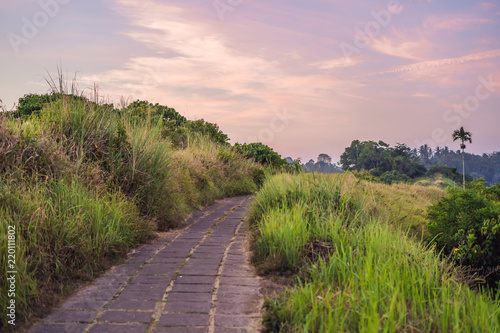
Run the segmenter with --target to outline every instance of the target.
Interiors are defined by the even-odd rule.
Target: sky
[[[61,68],[69,82],[76,76],[79,90],[89,93],[95,83],[103,100],[118,104],[122,97],[129,101],[140,99],[172,107],[189,119],[203,119],[217,124],[236,143],[263,142],[285,157],[300,158],[305,162],[321,153],[329,154],[335,162],[353,140],[381,140],[389,144],[404,143],[413,148],[424,144],[459,149],[460,144],[451,140],[452,132],[462,126],[473,135],[467,151],[479,154],[500,150],[500,1],[425,0],[158,0],[1,0],[0,5],[0,98],[8,110],[26,93],[48,93],[47,78]]]

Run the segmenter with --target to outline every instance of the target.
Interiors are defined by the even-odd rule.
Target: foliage
[[[154,104],[144,101],[136,100],[123,109],[122,108],[122,113],[126,114],[132,117],[140,120],[149,119],[153,122],[157,122],[160,117],[164,123],[169,123],[175,126],[180,126],[187,122],[187,119],[181,115],[172,108],[158,104]]]
[[[190,130],[194,132],[203,134],[203,135],[207,136],[213,141],[220,144],[226,144],[229,139],[227,135],[222,132],[219,128],[217,124],[207,122],[202,119],[193,121],[189,121],[186,126]]]
[[[32,315],[41,315],[45,309],[42,305],[53,304],[57,299],[57,294],[70,286],[71,281],[88,279],[96,275],[126,253],[126,251],[152,236],[152,224],[139,218],[138,208],[119,193],[97,192],[87,189],[78,181],[53,180],[31,184],[24,184],[3,178],[0,182],[0,234],[6,239],[8,226],[16,229],[16,268],[17,272],[16,291],[16,313],[19,318],[26,318]],[[7,307],[6,274],[0,277],[0,306],[3,310]],[[0,265],[7,268],[7,242],[3,240],[0,249]],[[3,316],[0,327],[4,324],[5,317]]]
[[[313,162],[315,161],[311,159],[307,164],[303,165],[303,170],[309,172],[331,173],[339,173],[343,171],[336,164],[332,164],[331,162],[331,158],[329,159],[321,158],[321,160],[320,161],[320,156],[318,156],[318,162]]]
[[[284,159],[270,147],[261,143],[257,143],[243,144],[236,143],[235,146],[236,150],[249,158],[253,159],[256,162],[261,164],[279,168],[286,165],[287,161]]]
[[[399,332],[414,331],[437,332],[462,331],[500,331],[498,296],[494,299],[478,294],[463,283],[457,281],[458,277],[451,266],[422,244],[408,237],[405,232],[389,221],[398,222],[397,211],[387,215],[386,207],[393,204],[374,190],[379,190],[387,195],[399,191],[394,197],[407,196],[402,201],[412,198],[417,203],[429,189],[415,185],[398,184],[390,186],[384,184],[364,182],[347,173],[339,175],[306,174],[296,175],[279,175],[268,179],[254,201],[250,217],[251,224],[255,230],[253,245],[256,261],[261,272],[285,273],[290,270],[295,273],[293,286],[280,295],[267,299],[264,323],[268,332]],[[411,187],[425,192],[408,192]]]
[[[63,95],[55,93],[50,94],[46,94],[42,95],[36,94],[27,94],[23,97],[19,99],[17,110],[17,115],[24,117],[30,116],[32,114],[38,114],[42,109],[44,105],[52,102],[60,98]]]
[[[410,148],[403,144],[398,144],[394,147],[391,147],[382,141],[377,142],[371,141],[360,142],[359,140],[354,140],[341,156],[340,161],[342,168],[346,171],[360,171],[365,170],[369,171],[376,176],[381,176],[383,173],[394,170],[411,178],[415,178],[424,175],[426,171],[425,167],[418,162],[418,158]]]
[[[461,148],[463,151],[466,147],[465,142],[469,142],[472,143],[472,138],[471,140],[472,135],[470,132],[466,132],[462,126],[459,130],[455,130],[452,134],[452,137],[453,141],[460,140],[461,142]]]
[[[156,124],[161,118],[163,126],[162,133],[164,137],[168,137],[175,147],[185,148],[188,144],[189,137],[190,133],[197,133],[208,137],[213,141],[220,144],[227,144],[229,137],[220,130],[217,124],[211,123],[201,119],[192,121],[188,120],[183,116],[178,113],[175,109],[157,104],[153,104],[146,101],[142,101],[136,100],[121,111],[139,121],[146,119],[150,119],[151,123]]]
[[[405,174],[400,174],[397,170],[393,170],[391,171],[387,171],[380,175],[380,180],[385,183],[390,184],[397,182],[405,182],[410,180],[410,177]]]
[[[439,164],[431,166],[427,172],[427,175],[431,177],[435,176],[436,174],[440,174],[445,177],[450,179],[456,182],[462,182],[462,179],[463,175],[457,171],[457,168],[453,167],[449,167],[439,163]],[[469,175],[466,175],[466,181],[471,182],[473,179],[473,177]]]
[[[487,281],[492,285],[500,279],[500,275],[497,270],[500,265],[500,228],[499,224],[500,218],[500,183],[488,189],[483,181],[475,180],[464,189],[449,189],[449,195],[429,208],[428,217],[430,221],[428,227],[432,241],[436,246],[438,250],[442,250],[444,255],[450,255],[458,264],[470,267],[477,270],[480,275],[485,276]]]
[[[500,183],[500,152],[496,152],[489,154],[477,155],[465,152],[464,156],[467,167],[466,181],[469,182],[473,179],[484,178],[490,186],[496,183]],[[460,170],[462,169],[462,153],[458,150],[451,150],[447,147],[436,147],[435,151],[429,147],[424,145],[419,148],[418,153],[420,162],[429,167],[440,164]],[[462,173],[459,173],[460,177],[457,181],[461,182]]]
[[[92,277],[123,256],[126,251],[153,236],[154,229],[164,230],[180,224],[191,211],[221,198],[254,193],[264,177],[262,166],[248,159],[225,142],[227,137],[213,124],[203,121],[190,122],[170,108],[138,101],[119,111],[112,105],[95,103],[81,96],[53,94],[29,97],[27,105],[35,105],[34,101],[40,101],[41,109],[32,108],[16,119],[0,114],[0,234],[6,236],[7,225],[15,225],[18,232],[18,276],[17,293],[20,305],[18,311],[19,322],[48,311],[60,295],[72,291],[76,284]],[[187,135],[181,150],[171,143],[169,134],[180,128]],[[6,237],[0,237],[0,263],[6,268]],[[0,306],[4,308],[7,293],[5,280],[0,280]],[[0,331],[6,319],[0,320]]]
[[[331,158],[328,154],[321,153],[320,155],[319,153],[317,160],[318,158],[318,162],[323,162],[327,164],[330,164],[332,159]]]

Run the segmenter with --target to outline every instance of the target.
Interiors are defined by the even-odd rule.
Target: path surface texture
[[[252,197],[238,197],[223,200],[216,204],[193,214],[182,229],[167,233],[155,241],[135,251],[124,264],[117,266],[69,299],[32,329],[33,333],[82,332],[98,333],[191,332],[260,332],[262,298],[259,291],[259,281],[249,262],[247,229],[245,214]]]

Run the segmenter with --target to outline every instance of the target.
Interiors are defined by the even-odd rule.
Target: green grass
[[[482,295],[459,280],[459,273],[409,233],[408,214],[418,217],[422,212],[409,208],[402,213],[393,208],[403,203],[393,197],[404,192],[407,206],[413,202],[408,198],[438,198],[441,194],[417,185],[383,185],[360,181],[348,174],[334,175],[303,174],[294,176],[281,175],[268,179],[254,202],[251,219],[255,234],[253,245],[255,260],[262,272],[291,270],[301,277],[293,288],[281,295],[266,301],[266,327],[268,331],[303,332],[500,332],[500,313],[499,296]],[[384,205],[386,198],[393,200]],[[403,220],[404,226],[397,226]]]
[[[49,304],[55,300],[54,288],[64,289],[68,282],[76,279],[85,280],[95,276],[133,247],[151,237],[153,228],[152,224],[139,218],[139,212],[133,203],[126,200],[118,193],[97,193],[90,191],[77,182],[69,183],[62,181],[56,181],[30,186],[0,182],[0,228],[5,236],[8,226],[15,226],[16,234],[16,268],[18,272],[16,289],[18,315],[26,317],[37,313],[36,300],[45,299]],[[7,244],[2,241],[3,245],[0,249],[0,267],[7,267]],[[8,301],[6,291],[0,292],[0,303],[4,309]],[[0,285],[6,286],[5,273],[0,279]]]
[[[230,146],[216,143],[208,136],[186,130],[187,142],[180,150],[172,145],[163,119],[152,116],[147,109],[142,116],[115,109],[110,105],[100,105],[83,98],[76,98],[62,94],[33,115],[20,119],[0,115],[0,265],[7,268],[7,228],[14,225],[17,231],[16,262],[18,273],[17,290],[17,325],[29,323],[31,317],[45,314],[63,296],[71,292],[78,284],[94,277],[123,257],[128,250],[153,237],[155,230],[163,230],[177,226],[194,210],[225,197],[255,193],[258,188],[253,176],[263,168],[247,159]],[[6,275],[0,277],[0,306],[3,310],[8,305]],[[6,316],[0,318],[0,330],[6,325]]]

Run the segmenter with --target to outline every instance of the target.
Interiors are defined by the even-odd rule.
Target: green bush
[[[40,112],[45,104],[52,102],[58,99],[62,95],[58,94],[46,94],[42,95],[36,94],[27,94],[23,96],[25,97],[19,98],[19,104],[17,108],[18,115],[24,117],[30,116],[32,114],[36,114]]]
[[[405,174],[402,174],[395,170],[391,170],[393,171],[387,171],[380,175],[380,180],[388,184],[391,184],[395,182],[405,182],[410,180],[411,178]]]
[[[482,180],[475,180],[464,189],[449,189],[449,195],[429,208],[428,215],[430,222],[428,226],[432,241],[436,245],[438,250],[442,250],[444,255],[450,255],[458,264],[472,268],[485,278],[489,285],[494,285],[500,277],[498,270],[500,263],[500,230],[499,224],[500,220],[500,184],[488,188]]]
[[[261,143],[257,143],[243,144],[236,143],[235,148],[241,153],[251,159],[261,164],[275,167],[279,167],[283,166],[287,164],[287,160],[280,158],[282,157],[271,148]]]
[[[439,163],[439,164],[431,166],[427,172],[427,175],[432,177],[436,174],[441,174],[445,177],[450,179],[456,182],[462,183],[463,179],[463,175],[457,171],[457,168],[453,167],[449,167]],[[473,177],[470,177],[472,176],[466,174],[466,181],[469,182],[473,181]]]
[[[203,135],[207,136],[213,141],[220,144],[226,144],[229,139],[227,135],[222,132],[219,128],[217,124],[212,123],[204,121],[203,119],[192,121],[188,121],[185,126],[192,132],[199,133]]]

